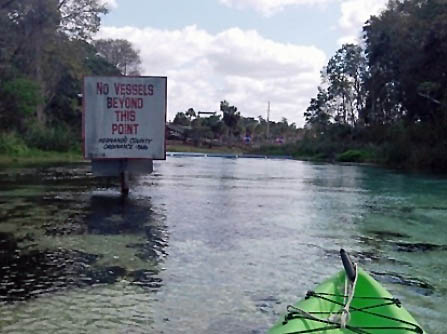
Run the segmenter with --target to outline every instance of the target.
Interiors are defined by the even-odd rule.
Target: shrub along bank
[[[348,126],[334,124],[326,127],[323,131],[307,130],[302,140],[297,142],[279,146],[268,146],[262,147],[254,152],[264,154],[290,155],[297,159],[317,161],[340,162],[372,163],[388,167],[406,170],[413,170],[430,171],[440,173],[447,173],[447,135],[429,126],[423,124],[407,126],[400,124],[388,126],[361,128],[352,128]]]
[[[60,131],[38,132],[32,134],[28,134],[22,137],[15,133],[8,133],[0,134],[0,164],[5,165],[29,163],[44,163],[61,162],[82,161],[82,156],[79,144],[73,141],[73,139],[69,138],[67,133]]]

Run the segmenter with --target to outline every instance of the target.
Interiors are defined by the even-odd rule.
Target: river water
[[[0,333],[263,333],[284,313],[286,306],[300,299],[321,280],[342,269],[337,251],[343,246],[355,260],[396,296],[430,334],[441,334],[447,331],[447,180],[431,176],[405,175],[378,168],[319,164],[288,160],[201,158],[172,158],[155,164],[153,174],[133,180],[128,199],[121,198],[116,184],[109,180],[93,178],[88,164],[0,169]]]

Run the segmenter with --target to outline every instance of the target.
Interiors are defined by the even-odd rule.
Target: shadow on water
[[[0,301],[7,302],[19,301],[42,295],[47,295],[57,291],[71,287],[80,287],[97,283],[109,283],[116,280],[120,272],[113,268],[93,269],[91,266],[97,261],[97,256],[93,254],[87,254],[82,252],[62,249],[41,251],[35,250],[27,251],[19,248],[13,234],[4,233],[0,233]]]
[[[124,199],[115,192],[107,191],[96,191],[93,195],[83,192],[73,192],[72,188],[83,182],[76,177],[73,185],[62,173],[46,173],[41,174],[51,180],[50,185],[38,193],[27,196],[18,196],[14,193],[3,197],[0,206],[1,219],[0,224],[0,304],[24,300],[41,296],[45,296],[75,288],[85,288],[96,285],[112,284],[122,280],[152,291],[160,288],[163,283],[159,275],[159,265],[167,255],[168,233],[164,215],[155,212],[151,204],[150,198],[130,198]],[[115,254],[119,247],[133,254],[139,261],[140,268],[128,267],[117,261],[110,254]],[[102,240],[101,236],[113,236],[113,239]],[[97,243],[102,243],[99,252]],[[21,175],[28,181],[28,175]],[[108,262],[103,260],[109,256]]]
[[[94,195],[91,199],[90,213],[87,218],[87,230],[89,234],[110,235],[132,235],[144,237],[142,241],[127,244],[126,247],[136,250],[136,256],[145,261],[153,261],[157,262],[167,256],[168,236],[167,227],[164,222],[165,216],[155,212],[152,208],[151,203],[149,198],[128,198],[115,195],[109,196]]]

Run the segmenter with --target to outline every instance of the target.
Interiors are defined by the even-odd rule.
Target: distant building
[[[200,117],[200,115],[204,115],[215,116],[216,114],[216,112],[205,112],[199,111],[198,113],[198,117]]]
[[[191,126],[184,126],[171,123],[167,123],[166,126],[166,133],[167,139],[174,140],[184,140],[186,137],[187,131],[191,130]]]

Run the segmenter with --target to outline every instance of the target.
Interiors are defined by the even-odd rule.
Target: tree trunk
[[[34,78],[33,78],[40,87],[40,93],[44,98],[45,92],[45,84],[43,76],[44,48],[44,42],[45,38],[44,33],[44,24],[41,20],[43,19],[36,19],[36,14],[33,14],[33,18],[30,23],[32,25],[27,27],[28,33],[31,40],[32,45],[31,49],[34,53],[33,57],[35,61],[31,63],[31,73],[33,74]],[[37,121],[39,126],[44,126],[46,121],[45,112],[44,114],[45,104],[44,99],[40,99],[43,100],[37,104],[36,109],[36,115]],[[45,11],[44,4],[40,2],[38,2],[36,10],[37,14],[44,16]]]
[[[36,82],[39,84],[40,88],[41,94],[44,95],[45,89],[45,84],[43,79],[42,66],[43,55],[42,42],[42,35],[39,31],[35,37],[35,77]],[[45,108],[45,102],[42,100],[36,107],[36,113],[38,124],[41,126],[45,126],[46,121]]]
[[[347,122],[346,108],[345,103],[345,94],[343,89],[342,96],[342,103],[343,117],[343,121],[345,125]]]

